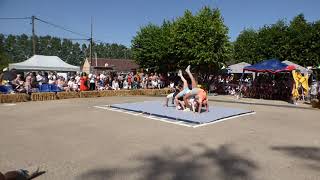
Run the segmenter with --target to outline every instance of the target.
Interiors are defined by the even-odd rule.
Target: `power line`
[[[31,19],[31,17],[3,17],[5,18],[0,18],[0,20],[20,20],[27,19]]]
[[[59,37],[47,35],[41,35],[37,37],[43,37],[50,36],[52,38],[57,38],[62,40],[64,39],[74,41],[87,41],[90,39],[80,38],[75,38]],[[7,37],[11,35],[12,36],[17,36],[15,35],[17,34],[6,34],[0,33],[0,35],[4,35],[2,36]],[[23,33],[23,34],[17,35],[18,36],[24,35],[28,36],[28,38],[32,37],[32,34],[27,34]]]
[[[39,21],[52,26],[56,28],[61,29],[68,32],[84,37],[88,38],[89,40],[90,38],[90,37],[84,34],[73,31],[64,27],[50,22],[40,19],[36,17],[35,19]]]

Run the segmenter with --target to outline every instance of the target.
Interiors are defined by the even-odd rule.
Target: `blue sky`
[[[45,20],[58,24],[75,31],[90,35],[90,19],[93,17],[94,28],[93,33],[94,38],[109,43],[118,43],[130,46],[132,38],[136,33],[140,27],[149,23],[161,24],[164,19],[172,19],[181,16],[186,9],[196,12],[204,6],[208,5],[213,8],[218,7],[221,11],[225,23],[229,28],[229,35],[231,40],[235,40],[239,33],[245,28],[258,28],[266,24],[271,24],[280,19],[290,20],[299,13],[303,13],[308,21],[320,20],[320,0],[0,0],[0,17],[29,17],[33,15]],[[9,34],[31,34],[31,29],[30,20],[0,20],[0,33]],[[70,38],[82,38],[80,37],[44,24],[37,21],[36,26],[36,34],[41,35],[48,35]]]

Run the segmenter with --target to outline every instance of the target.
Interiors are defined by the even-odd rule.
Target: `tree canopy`
[[[84,59],[89,56],[89,47],[85,43],[81,44],[78,42],[74,42],[68,39],[63,39],[55,37],[49,36],[36,36],[36,54],[52,56],[59,56],[63,60],[70,64],[79,66],[83,64]],[[0,33],[0,68],[7,67],[9,63],[21,62],[29,58],[33,55],[32,48],[32,39],[25,34],[19,35],[11,35],[5,36]],[[109,58],[120,59],[129,59],[132,57],[131,50],[123,45],[115,44],[103,43],[97,44],[93,43],[93,58],[96,52],[97,57]]]
[[[254,63],[265,59],[276,58],[282,60],[288,60],[304,66],[320,65],[320,21],[312,22],[307,22],[303,14],[299,14],[288,23],[283,20],[279,21],[274,24],[264,26],[258,30],[248,29],[243,30],[234,43],[234,55],[236,62],[240,62],[244,61],[250,63]]]
[[[150,24],[141,28],[133,39],[132,42],[132,50],[134,59],[143,67],[148,68],[153,68],[157,70],[168,71],[175,70],[179,68],[184,68],[189,64],[194,65],[195,70],[200,70],[203,72],[212,70],[219,66],[231,58],[231,47],[228,35],[228,29],[224,24],[219,9],[211,9],[208,7],[204,7],[199,12],[194,15],[189,11],[185,11],[183,16],[171,21],[164,21],[161,26]]]

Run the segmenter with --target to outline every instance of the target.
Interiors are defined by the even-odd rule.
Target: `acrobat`
[[[188,102],[188,99],[192,98],[190,97],[195,97],[195,101],[197,102],[198,106],[198,113],[202,112],[201,111],[202,106],[205,106],[206,108],[206,112],[210,111],[209,110],[208,99],[206,91],[200,88],[198,88],[198,85],[195,79],[190,71],[190,64],[185,70],[189,76],[191,80],[192,88],[192,90],[188,92],[188,93],[184,95],[184,101],[186,105],[186,108],[190,108],[190,106]]]

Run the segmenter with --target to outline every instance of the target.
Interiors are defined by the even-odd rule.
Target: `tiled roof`
[[[89,62],[91,66],[92,64],[92,67],[113,67],[114,70],[121,71],[130,71],[130,70],[139,68],[139,66],[134,62],[136,61],[125,59],[115,59],[97,58],[98,59],[93,58],[92,61],[92,63],[90,63],[90,59]]]

